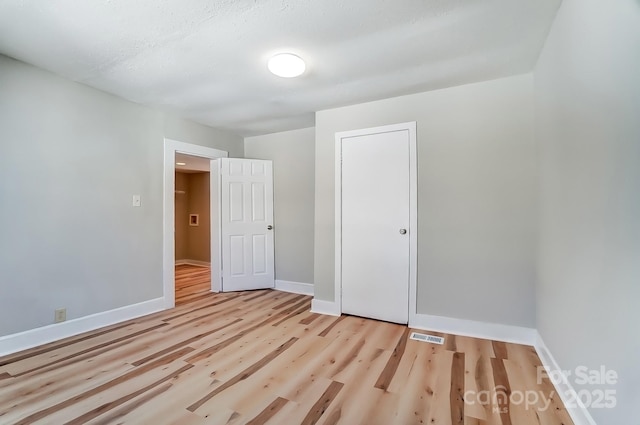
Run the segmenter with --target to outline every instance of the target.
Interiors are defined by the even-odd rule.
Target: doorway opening
[[[211,159],[180,153],[176,153],[175,182],[174,198],[175,218],[175,297],[176,306],[210,293],[211,289],[211,256],[216,254],[212,251],[211,236],[211,229],[212,215],[217,213],[211,209],[212,200],[210,198],[211,172]]]
[[[201,146],[165,139],[164,150],[163,241],[163,295],[165,302],[165,308],[173,308],[177,303],[186,302],[209,292],[219,292],[221,283],[220,216],[219,196],[218,159],[228,157],[228,152]]]

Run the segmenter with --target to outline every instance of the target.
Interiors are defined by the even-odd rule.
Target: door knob
[[[273,228],[273,226],[272,225],[268,225],[267,228],[267,230],[272,230]]]
[[[399,233],[403,235],[407,233],[407,230],[403,228],[402,227],[399,231]]]

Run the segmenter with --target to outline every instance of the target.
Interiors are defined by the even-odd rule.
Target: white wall
[[[313,283],[314,263],[314,179],[315,133],[314,128],[303,129],[245,138],[245,157],[252,158],[273,160],[274,166],[275,271],[276,279],[304,283]]]
[[[228,152],[230,157],[242,158],[244,154],[244,146],[242,141],[242,137],[230,132],[213,128],[170,114],[163,114],[163,123],[164,137],[183,142],[210,147]]]
[[[535,70],[536,120],[536,137],[540,147],[541,177],[540,181],[541,205],[539,256],[540,262],[537,296],[537,328],[562,369],[572,370],[581,365],[596,369],[603,365],[618,372],[621,382],[613,387],[576,386],[584,390],[611,388],[617,391],[618,406],[614,409],[590,409],[598,424],[637,424],[637,407],[640,403],[640,342],[638,330],[640,319],[640,3],[636,0],[604,1],[594,0],[564,0]]]
[[[418,132],[418,313],[532,327],[535,322],[534,296],[536,241],[536,172],[533,136],[532,75],[524,75],[509,78],[406,96],[318,112],[316,116],[315,297],[330,302],[334,297],[334,138],[335,132],[417,120]]]
[[[162,296],[162,226],[163,138],[168,137],[186,142],[201,144],[229,151],[231,156],[243,156],[242,138],[134,104],[0,55],[0,336],[52,324],[56,308],[67,307],[67,320],[148,300]],[[141,194],[143,207],[132,208],[132,194]]]

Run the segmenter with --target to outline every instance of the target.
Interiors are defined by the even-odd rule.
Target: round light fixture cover
[[[304,61],[299,56],[289,53],[283,53],[272,56],[268,62],[268,69],[274,74],[281,77],[288,78],[296,77],[304,73],[306,66]]]

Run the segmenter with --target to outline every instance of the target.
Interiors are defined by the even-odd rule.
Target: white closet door
[[[274,242],[273,219],[273,186],[272,161],[263,160],[220,158],[221,182],[222,272],[222,291],[248,290],[274,287]]]
[[[342,309],[344,313],[399,323],[408,323],[410,264],[410,201],[410,145],[409,130],[400,130],[365,134],[342,138],[341,195],[342,257],[341,261]]]

